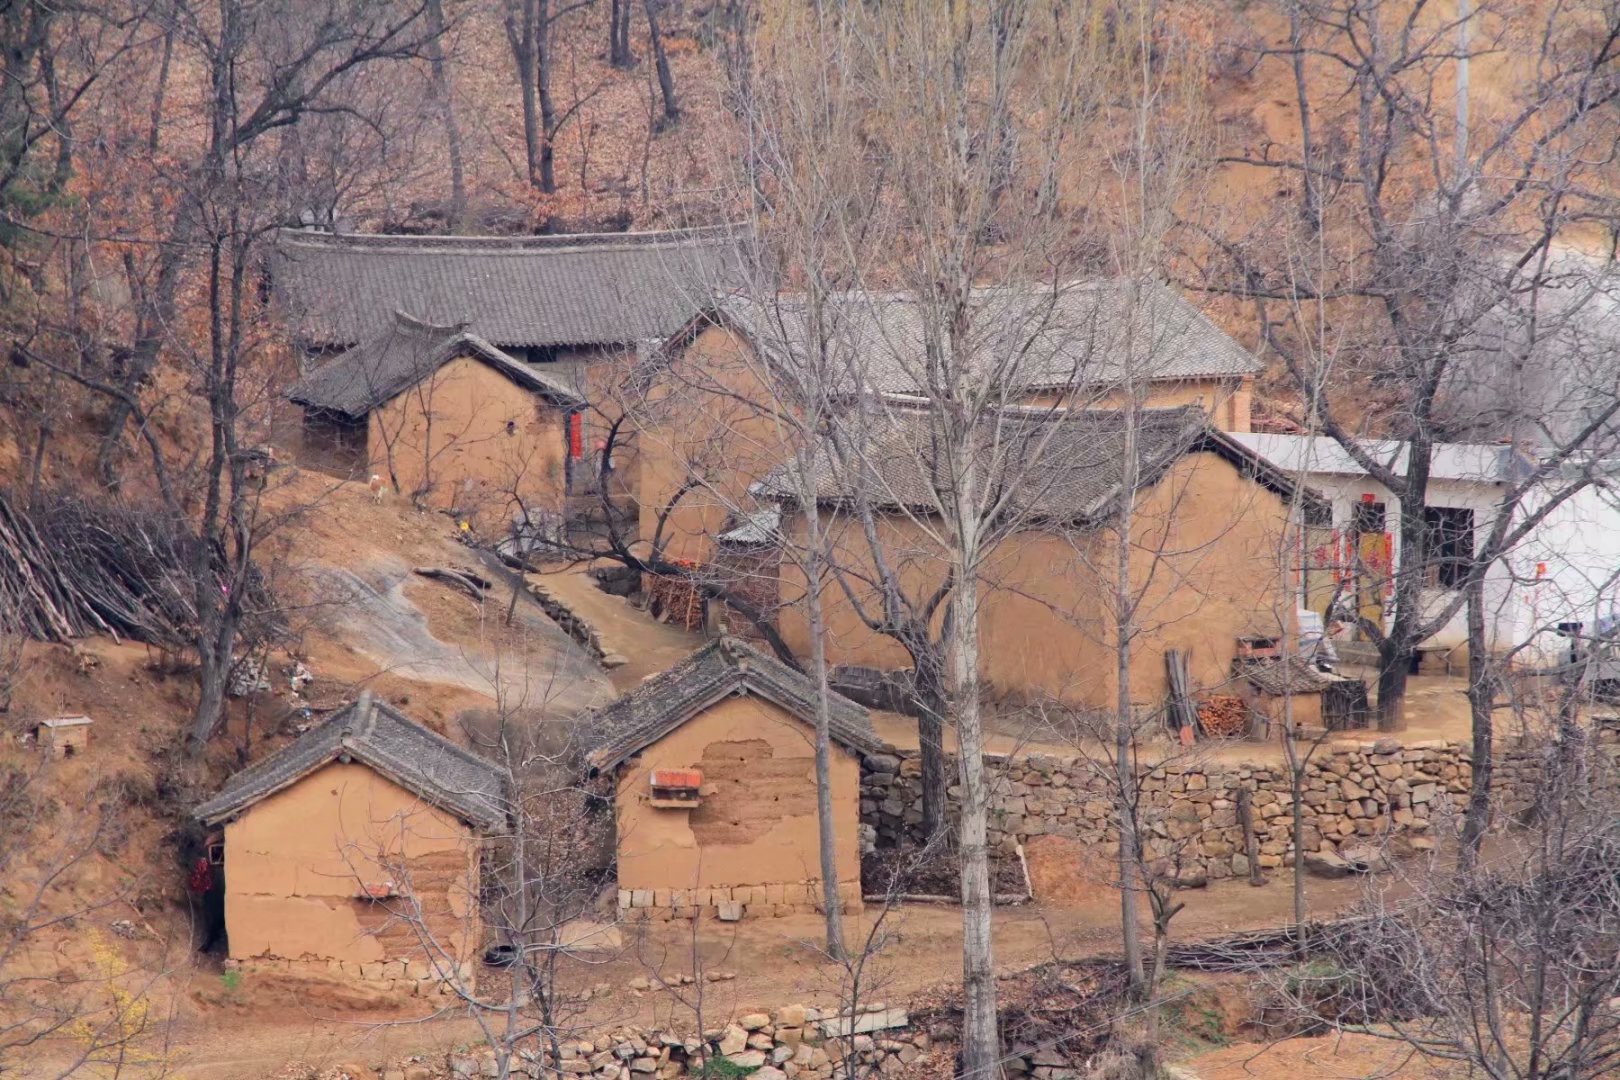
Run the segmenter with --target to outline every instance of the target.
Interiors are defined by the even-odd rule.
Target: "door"
[[[1383,502],[1364,500],[1356,505],[1351,524],[1350,538],[1354,578],[1354,591],[1357,613],[1361,619],[1382,627],[1385,601],[1390,586],[1393,567],[1391,538],[1386,529],[1386,510]],[[1364,637],[1358,627],[1357,638]]]

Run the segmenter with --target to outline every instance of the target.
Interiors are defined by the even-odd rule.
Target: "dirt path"
[[[551,714],[570,715],[609,699],[613,690],[599,667],[566,634],[526,602],[520,602],[514,616],[523,641],[498,643],[494,626],[473,625],[468,633],[457,633],[460,644],[452,644],[435,635],[428,616],[415,600],[415,576],[403,561],[384,555],[373,555],[345,566],[325,565],[313,570],[329,598],[340,598],[327,612],[324,627],[331,638],[343,641],[384,670],[424,682],[453,685],[521,707],[542,707]],[[479,610],[471,599],[447,593],[445,599],[472,612]],[[483,619],[498,623],[505,610],[481,612]]]
[[[731,1015],[794,1002],[829,1004],[839,999],[839,967],[825,961],[816,947],[822,924],[813,915],[727,924],[702,924],[695,943],[688,923],[649,924],[640,935],[626,930],[624,948],[614,955],[569,964],[561,982],[569,989],[592,987],[593,1000],[568,1019],[569,1027],[597,1029],[626,1024],[694,1026],[692,991],[631,990],[632,979],[677,981],[679,976],[711,971],[735,972],[735,979],[703,984],[703,1025],[712,1028]],[[220,973],[207,962],[191,974],[174,1035],[176,1069],[190,1080],[256,1080],[301,1074],[282,1070],[294,1061],[320,1070],[351,1062],[369,1065],[482,1041],[477,1026],[463,1014],[422,1020],[422,1010],[392,1014],[338,1012],[314,995],[247,981],[228,996],[219,992]],[[960,912],[952,906],[904,905],[881,916],[869,910],[846,927],[852,941],[871,940],[878,946],[867,970],[867,999],[901,1002],[960,977]],[[1010,973],[1057,958],[1070,959],[1118,950],[1117,894],[1103,885],[1069,893],[1069,904],[998,908],[994,932],[998,968]],[[1182,893],[1188,906],[1176,922],[1176,937],[1185,940],[1285,922],[1291,899],[1285,876],[1261,889],[1232,881]],[[1371,887],[1398,896],[1402,884],[1386,879],[1310,882],[1312,911],[1322,916],[1348,908]],[[1230,1047],[1211,1063],[1223,1071],[1198,1072],[1216,1080],[1237,1080],[1256,1047]],[[1373,1073],[1320,1071],[1296,1061],[1289,1076],[1361,1076]]]
[[[606,652],[622,655],[628,663],[609,674],[613,683],[621,692],[633,688],[649,675],[666,670],[702,646],[705,636],[656,621],[645,612],[632,607],[623,598],[602,592],[584,568],[571,568],[563,571],[528,576],[555,595],[597,630]]]

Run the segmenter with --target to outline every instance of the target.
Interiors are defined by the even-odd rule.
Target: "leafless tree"
[[[1545,755],[1540,776],[1530,776],[1533,824],[1507,835],[1497,856],[1451,871],[1436,866],[1416,878],[1416,896],[1392,905],[1372,901],[1363,915],[1313,940],[1312,966],[1273,980],[1280,1000],[1297,1017],[1409,1046],[1422,1056],[1494,1078],[1594,1078],[1612,1073],[1620,1050],[1620,1025],[1609,1003],[1620,989],[1620,969],[1614,931],[1620,900],[1613,871],[1617,840],[1614,807],[1614,766],[1611,749],[1586,746],[1560,764],[1556,753]]]
[[[1279,216],[1251,215],[1239,225],[1199,226],[1188,253],[1210,287],[1253,301],[1263,343],[1280,357],[1309,421],[1399,499],[1399,564],[1391,569],[1394,608],[1387,620],[1362,617],[1359,627],[1379,650],[1379,720],[1382,731],[1400,728],[1407,675],[1416,649],[1443,625],[1428,615],[1422,594],[1431,546],[1426,512],[1437,445],[1456,430],[1455,400],[1471,358],[1491,348],[1480,340],[1503,305],[1534,295],[1556,281],[1555,255],[1585,223],[1613,221],[1612,197],[1595,177],[1607,164],[1609,138],[1603,118],[1620,91],[1615,75],[1620,15],[1611,5],[1540,10],[1489,2],[1466,14],[1442,4],[1313,0],[1285,5],[1290,37],[1259,55],[1291,70],[1300,123],[1286,144],[1267,142],[1221,158],[1237,177],[1285,177],[1294,201]],[[1467,81],[1452,76],[1470,56],[1519,53],[1525,62],[1512,94],[1488,108],[1467,107]],[[1405,440],[1404,461],[1383,461],[1361,440],[1376,433]],[[1459,46],[1458,31],[1470,27],[1476,32]]]

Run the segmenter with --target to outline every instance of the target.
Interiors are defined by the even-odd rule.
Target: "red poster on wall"
[[[583,457],[583,437],[582,424],[583,416],[582,412],[576,411],[569,414],[568,419],[568,452],[570,458],[577,459]]]

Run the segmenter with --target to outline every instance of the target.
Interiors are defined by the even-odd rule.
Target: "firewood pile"
[[[124,504],[47,492],[27,509],[0,491],[0,606],[11,612],[17,629],[33,639],[60,643],[88,635],[102,634],[164,647],[183,647],[195,633],[197,620],[192,572],[200,540],[184,523],[166,515]],[[216,574],[225,562],[217,551],[208,560]],[[262,594],[262,585],[256,581],[252,591]]]
[[[1233,695],[1211,695],[1199,701],[1198,710],[1199,725],[1205,734],[1211,737],[1240,737],[1246,734],[1249,726],[1248,709],[1243,699]]]

